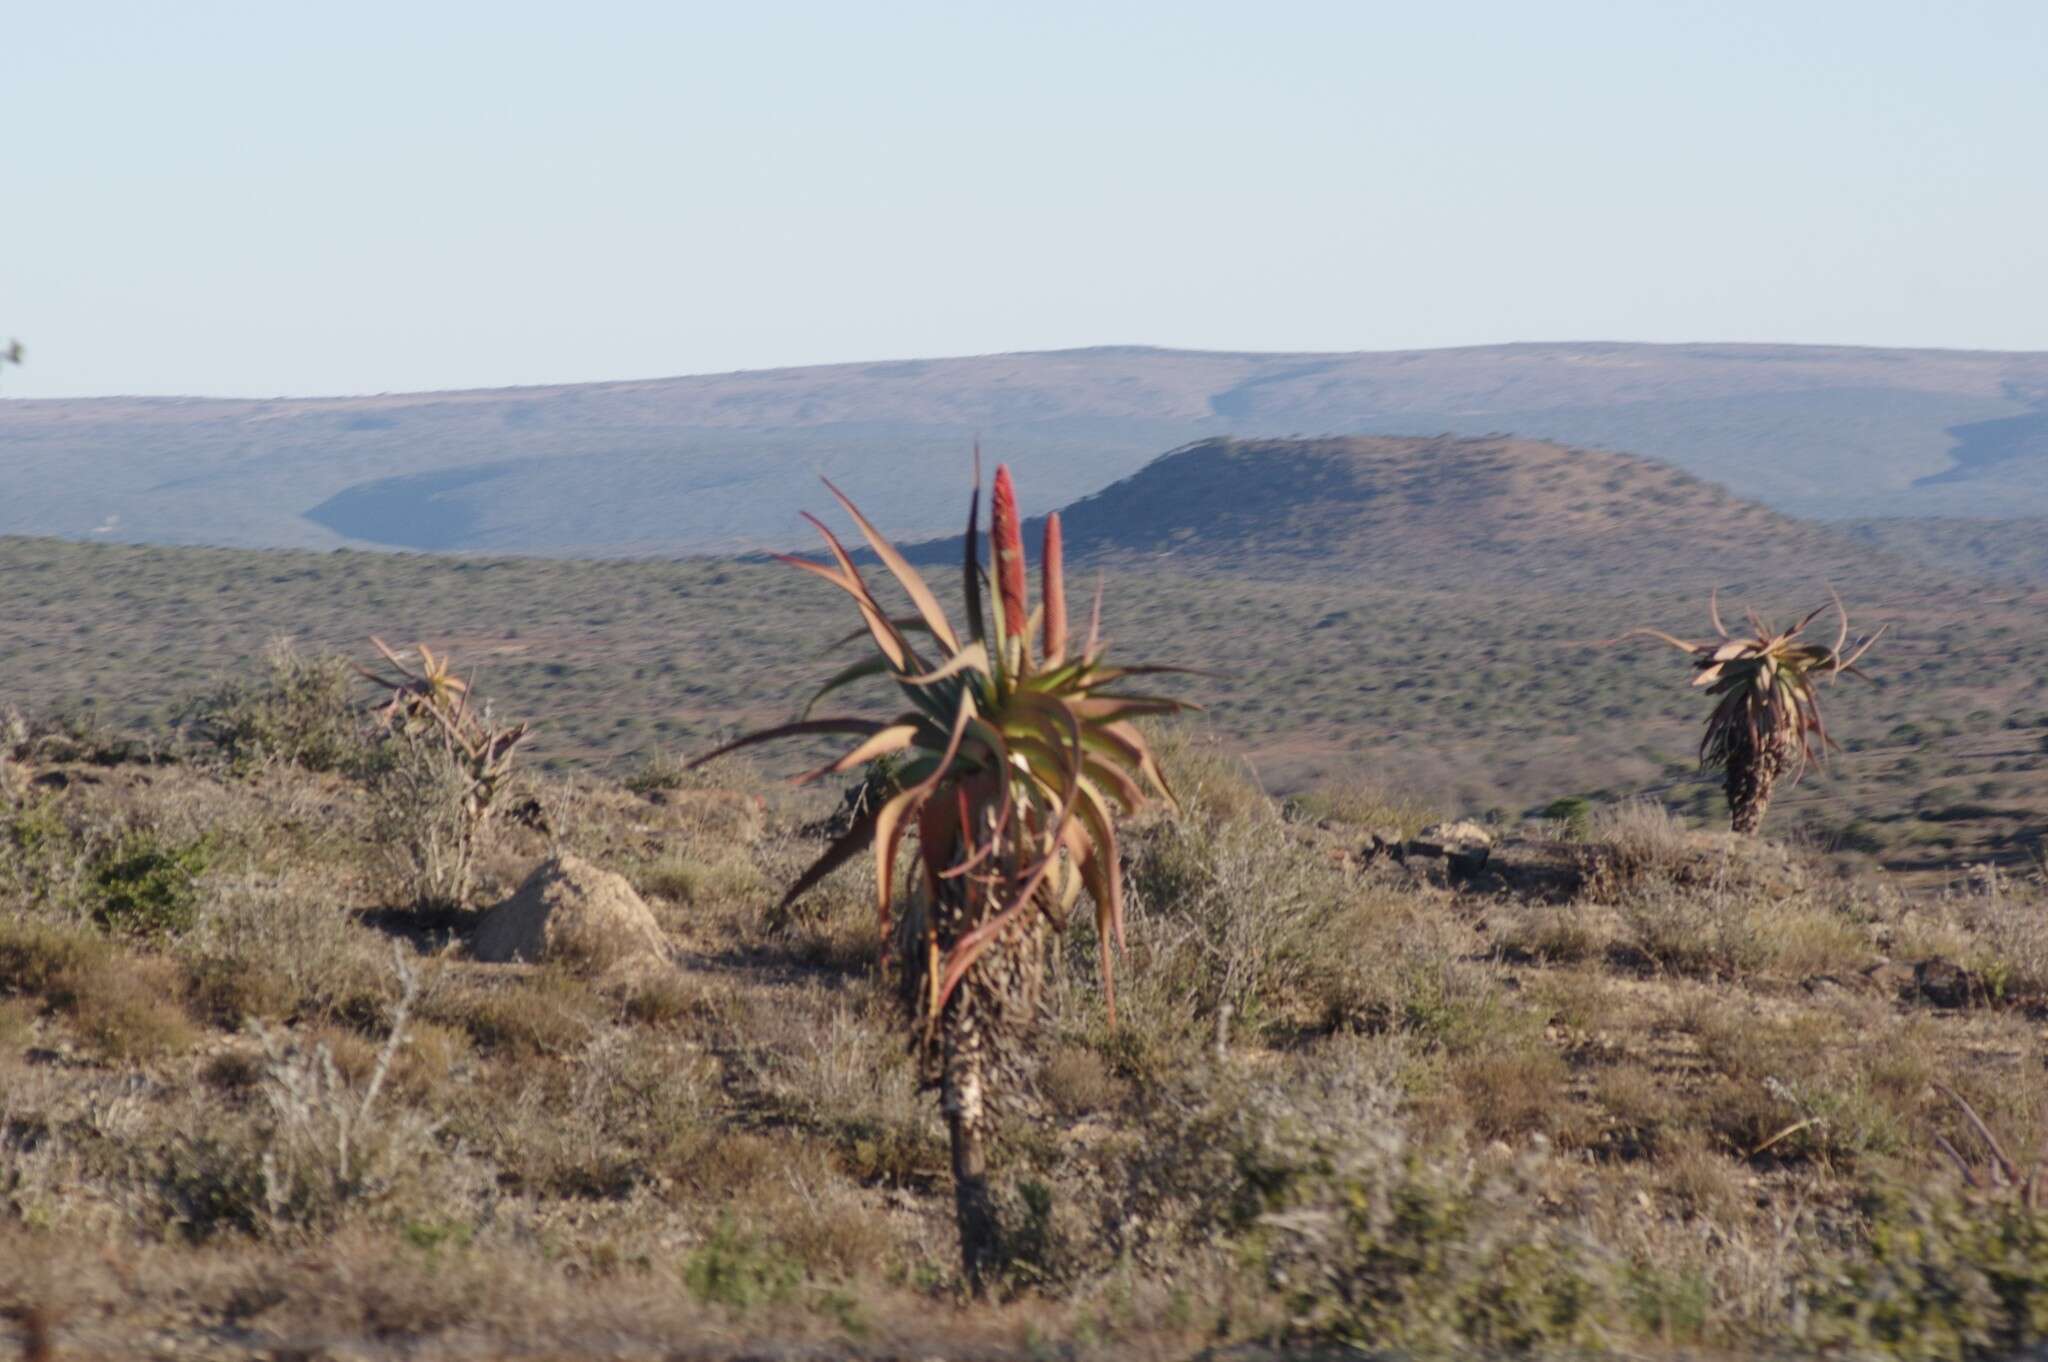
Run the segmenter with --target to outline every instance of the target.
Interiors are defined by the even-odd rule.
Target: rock
[[[1492,847],[1494,838],[1481,824],[1469,820],[1459,820],[1431,825],[1406,842],[1410,853],[1437,856],[1442,856],[1473,847]]]
[[[486,912],[477,927],[470,947],[476,960],[493,963],[574,960],[609,968],[632,962],[662,961],[667,957],[667,943],[652,912],[625,878],[566,852],[542,861],[512,896]]]
[[[1470,877],[1485,867],[1493,846],[1493,837],[1482,825],[1468,820],[1434,824],[1406,842],[1406,855],[1440,858],[1447,862],[1447,868],[1454,877]]]
[[[1406,852],[1405,840],[1398,829],[1390,826],[1371,828],[1357,853],[1360,862],[1368,864],[1385,859],[1404,860]]]
[[[1981,983],[1971,972],[1942,957],[1936,956],[1916,963],[1913,968],[1913,990],[1925,1001],[1942,1008],[1964,1008],[1982,993]]]

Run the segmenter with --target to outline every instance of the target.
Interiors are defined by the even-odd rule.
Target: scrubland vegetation
[[[645,763],[789,717],[816,681],[788,664],[849,627],[827,592],[772,562],[606,563],[158,549],[0,538],[10,608],[0,612],[0,696],[78,727],[160,740],[181,700],[248,677],[275,634],[357,657],[367,634],[447,644],[509,713],[541,721],[524,752],[536,767],[628,777]],[[1190,678],[1183,691],[1276,792],[1302,794],[1360,771],[1439,808],[1521,817],[1568,796],[1607,801],[1646,794],[1702,823],[1723,815],[1718,778],[1697,769],[1701,697],[1674,683],[1669,657],[1596,645],[1637,622],[1690,627],[1707,589],[1547,591],[1536,578],[1455,590],[1379,583],[1373,575],[1225,574],[1151,562],[1109,566],[1104,631],[1118,654],[1200,664],[1214,676]],[[1774,803],[1775,835],[1809,840],[1852,861],[1939,881],[1966,863],[2031,864],[2048,806],[2048,595],[1920,582],[1908,573],[1832,578],[1864,624],[1889,623],[1874,685],[1842,685],[1831,699],[1829,726],[1848,751],[1837,769],[1813,772]],[[1725,594],[1777,619],[1814,604],[1814,582],[1750,582],[1727,576]]]
[[[182,736],[125,742],[33,717],[7,733],[0,833],[0,1310],[57,1355],[1185,1356],[1359,1345],[1418,1352],[2000,1356],[2048,1331],[2048,1220],[1994,1172],[1977,1116],[2022,1174],[2042,1154],[2048,897],[2036,871],[1984,869],[1934,892],[1841,873],[1804,851],[1691,831],[1659,805],[1598,800],[1529,830],[1602,850],[1602,871],[1566,902],[1464,891],[1357,853],[1372,828],[1411,831],[1435,811],[1373,785],[1327,785],[1281,803],[1199,726],[1153,733],[1181,809],[1144,814],[1123,830],[1129,945],[1109,1026],[1088,914],[1056,946],[1032,1091],[994,1132],[988,1172],[1002,1227],[985,1302],[963,1295],[942,1116],[918,1087],[890,980],[875,970],[874,885],[864,860],[782,911],[779,893],[816,854],[838,790],[797,793],[732,758],[690,775],[669,759],[627,773],[515,771],[502,816],[482,824],[467,901],[435,901],[403,839],[446,815],[450,790],[386,779],[398,742],[345,706],[372,697],[338,662],[287,652],[196,706]],[[467,928],[553,847],[627,874],[654,908],[674,955],[671,969],[620,973],[598,957],[488,966],[465,957]]]

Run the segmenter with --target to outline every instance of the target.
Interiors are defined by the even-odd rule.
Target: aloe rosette
[[[963,568],[964,633],[957,631],[922,576],[835,485],[825,484],[909,600],[913,613],[897,617],[884,607],[836,534],[808,513],[825,542],[827,561],[785,556],[781,560],[830,582],[852,598],[863,625],[842,643],[869,639],[874,651],[828,678],[793,722],[741,737],[697,761],[779,738],[843,735],[859,740],[842,755],[799,779],[819,780],[889,756],[898,762],[893,793],[862,813],[788,889],[785,905],[872,846],[876,859],[876,904],[883,950],[897,949],[927,1083],[939,1087],[953,1134],[963,1247],[969,1280],[978,1284],[994,1239],[979,1147],[989,1104],[1005,1088],[1038,1007],[1047,934],[1063,930],[1084,892],[1093,903],[1105,998],[1114,1022],[1113,948],[1121,952],[1124,928],[1116,817],[1172,796],[1136,720],[1189,708],[1183,701],[1124,689],[1132,678],[1181,668],[1111,665],[1103,657],[1100,589],[1081,645],[1069,638],[1060,518],[1048,517],[1040,559],[1040,601],[1031,606],[1020,521],[1009,470],[998,467],[990,498],[988,583],[979,562],[980,478],[970,502]],[[888,720],[811,717],[820,699],[871,677],[892,682],[908,706]],[[901,848],[915,829],[919,866],[904,922],[892,922]]]
[[[1752,612],[1747,613],[1751,634],[1733,637],[1721,620],[1717,592],[1710,596],[1709,615],[1718,639],[1694,643],[1648,627],[1630,632],[1660,639],[1692,655],[1696,674],[1691,684],[1720,699],[1707,721],[1700,747],[1701,765],[1723,770],[1733,832],[1757,833],[1777,783],[1788,775],[1795,784],[1810,764],[1824,760],[1831,745],[1819,702],[1818,685],[1844,672],[1863,677],[1856,664],[1883,633],[1883,628],[1848,649],[1849,620],[1838,596],[1830,596],[1840,620],[1836,641],[1827,645],[1802,640],[1804,632],[1829,606],[1821,605],[1790,627],[1773,631]]]

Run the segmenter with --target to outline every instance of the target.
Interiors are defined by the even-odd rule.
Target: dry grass
[[[393,913],[368,793],[351,779],[289,765],[82,768],[70,784],[23,787],[0,817],[0,1306],[48,1309],[62,1356],[163,1348],[276,1354],[326,1338],[374,1355],[452,1356],[604,1346],[627,1358],[813,1348],[824,1354],[1190,1357],[1205,1347],[1283,1341],[1555,1353],[1598,1344],[1646,1353],[1795,1345],[1799,1319],[1839,1321],[1830,1282],[1907,1269],[1874,1256],[1884,1228],[1917,1203],[1945,1237],[1927,1251],[1975,1263],[1989,1253],[1944,1208],[1952,1186],[1932,1137],[1972,1138],[1929,1081],[1954,1083],[2023,1159],[2047,1151],[2043,1043],[2030,1013],[2048,981],[2042,887],[2005,876],[1909,899],[1876,882],[1700,876],[1693,834],[1641,809],[1596,818],[1589,842],[1629,848],[1630,875],[1563,906],[1474,898],[1340,863],[1244,769],[1185,732],[1166,743],[1185,812],[1131,829],[1133,908],[1119,1029],[1104,1027],[1088,941],[1062,961],[1037,1096],[997,1153],[1007,1224],[1003,1300],[977,1307],[958,1299],[944,1138],[931,1099],[917,1092],[886,979],[874,970],[870,887],[859,871],[778,917],[771,890],[816,848],[798,829],[822,807],[655,782],[638,794],[590,780],[532,782],[551,829],[499,828],[480,865],[505,885],[557,842],[629,873],[654,901],[681,962],[671,971],[609,976],[571,962],[487,967],[462,958],[464,918]],[[99,849],[141,832],[174,846],[210,830],[219,843],[182,928],[141,938],[95,919],[90,868]],[[1983,977],[1982,1006],[1938,1009],[1910,992],[1910,965],[1936,953]]]

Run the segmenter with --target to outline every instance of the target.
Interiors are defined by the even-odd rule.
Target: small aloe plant
[[[964,1273],[978,1295],[993,1264],[998,1232],[986,1177],[986,1140],[992,1110],[1016,1079],[1040,1002],[1048,937],[1064,929],[1084,891],[1093,903],[1107,1007],[1115,1020],[1111,949],[1122,947],[1123,913],[1115,818],[1171,794],[1135,719],[1189,708],[1180,700],[1118,689],[1130,677],[1178,668],[1109,665],[1102,655],[1099,588],[1085,641],[1070,639],[1059,517],[1048,518],[1040,560],[1040,602],[1030,606],[1020,523],[1009,470],[998,467],[990,501],[989,544],[994,606],[979,560],[980,477],[969,506],[963,577],[965,631],[957,631],[926,582],[837,487],[826,485],[908,597],[915,613],[899,619],[884,608],[837,537],[815,516],[830,562],[783,556],[782,561],[823,578],[852,598],[864,625],[842,643],[866,636],[875,651],[827,679],[797,720],[728,743],[693,764],[763,741],[828,734],[852,736],[858,744],[801,780],[844,773],[883,757],[896,758],[892,794],[869,805],[789,889],[785,905],[866,849],[876,857],[876,903],[883,954],[896,953],[925,1084],[937,1088],[950,1133]],[[889,720],[809,717],[818,699],[868,677],[890,681],[909,706]],[[903,922],[892,922],[899,851],[911,830],[917,833],[919,867]]]
[[[446,810],[452,825],[445,845],[436,838],[434,819],[408,819],[407,844],[435,849],[418,864],[441,867],[424,876],[423,899],[445,898],[458,907],[466,903],[471,886],[473,864],[483,830],[511,779],[515,755],[530,731],[525,723],[499,724],[487,708],[473,704],[470,682],[455,674],[448,654],[437,655],[423,643],[414,645],[419,669],[409,666],[404,653],[373,636],[370,641],[387,667],[382,671],[356,663],[355,670],[384,693],[385,699],[372,713],[382,729],[400,741],[412,757],[451,780],[455,807]]]
[[[1709,717],[1699,750],[1702,766],[1722,769],[1733,832],[1754,835],[1760,828],[1777,783],[1788,774],[1795,784],[1809,764],[1825,760],[1830,744],[1819,705],[1817,684],[1845,672],[1862,677],[1856,664],[1883,633],[1884,627],[1846,652],[1850,622],[1838,596],[1829,593],[1840,620],[1839,634],[1831,646],[1802,641],[1801,635],[1828,606],[1819,606],[1791,627],[1773,632],[1749,611],[1750,635],[1733,637],[1721,621],[1717,591],[1710,596],[1709,613],[1718,641],[1692,642],[1643,627],[1629,632],[1658,638],[1692,655],[1696,674],[1691,684],[1721,698]]]

